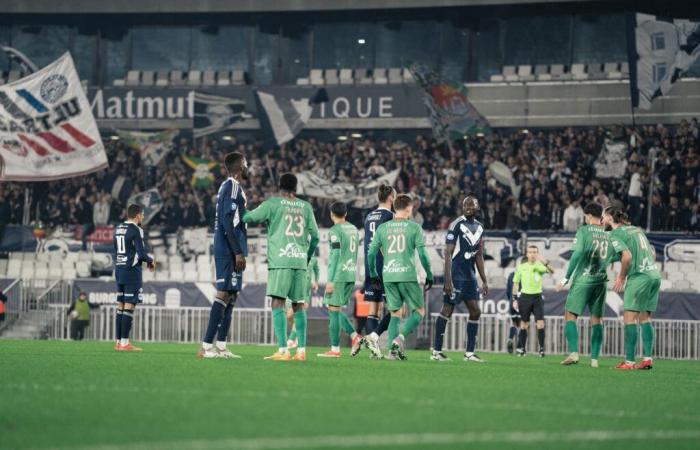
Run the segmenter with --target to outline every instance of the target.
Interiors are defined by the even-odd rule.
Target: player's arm
[[[455,249],[458,236],[456,229],[458,225],[454,224],[452,228],[449,228],[446,237],[446,244],[444,252],[444,291],[447,296],[451,297],[454,289],[451,270],[452,262],[452,256]]]
[[[510,273],[507,279],[506,286],[506,298],[507,296],[508,301],[512,302],[513,298],[513,286],[514,272]]]
[[[312,265],[311,270],[312,280],[312,284],[314,291],[318,291],[318,285],[320,278],[320,269],[319,267],[317,258],[312,258],[311,263]]]
[[[426,279],[424,289],[427,291],[431,289],[433,284],[433,275],[428,254],[427,253],[422,230],[418,228],[415,234],[415,247],[418,253],[419,259],[423,268],[426,273]]]
[[[522,278],[521,269],[521,265],[519,264],[520,265],[516,266],[515,274],[513,278],[513,284],[512,288],[513,290],[513,298],[517,300],[520,294],[520,283]]]
[[[379,279],[379,275],[376,267],[376,263],[378,252],[380,251],[382,238],[378,228],[370,244],[367,255],[367,260],[366,264],[368,264],[371,279]]]
[[[233,223],[238,206],[234,199],[234,197],[230,191],[233,187],[232,186],[220,195],[217,207],[222,209],[222,214],[219,215],[228,246],[234,256],[234,267],[236,272],[243,272],[246,267],[246,261],[242,251],[242,246],[235,233],[235,227]],[[236,194],[236,198],[240,194]]]
[[[251,211],[247,211],[241,220],[245,223],[249,223],[254,224],[264,222],[269,220],[270,209],[267,201],[263,201],[258,207]]]
[[[155,268],[154,259],[147,253],[146,248],[144,242],[143,229],[137,228],[136,234],[134,238],[135,247],[138,258],[140,262],[146,262],[150,270],[154,270]]]
[[[617,292],[622,292],[624,288],[625,283],[632,259],[632,253],[624,242],[616,236],[611,235],[610,240],[615,253],[615,254],[619,256],[621,263],[621,269],[613,285],[613,290]]]
[[[567,285],[572,276],[576,269],[583,255],[584,242],[584,238],[583,234],[580,229],[576,234],[572,250],[572,254],[570,258],[565,276],[557,286],[556,290],[560,290]]]
[[[307,221],[306,219],[307,227],[307,232],[309,236],[309,247],[307,255],[307,262],[310,261],[316,250],[320,239],[319,236],[319,232],[318,228],[312,208],[311,209],[310,204],[307,208]]]
[[[340,236],[331,230],[329,240],[330,238],[330,254],[328,272],[328,280],[325,288],[326,293],[332,293],[334,288],[333,282],[337,271],[338,260],[340,255],[341,243]]]
[[[475,261],[478,272],[482,282],[482,290],[484,295],[488,295],[489,291],[488,281],[486,276],[485,269],[483,253],[483,240],[480,244],[479,250],[475,256],[476,260]]]

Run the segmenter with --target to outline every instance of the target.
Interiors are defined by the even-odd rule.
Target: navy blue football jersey
[[[214,233],[214,254],[215,258],[232,258],[236,254],[241,254],[247,256],[248,252],[247,239],[247,232],[246,225],[242,222],[242,218],[245,214],[247,201],[241,185],[232,178],[229,178],[221,184],[217,196],[217,204],[215,216]]]
[[[446,244],[454,244],[455,248],[452,255],[452,275],[453,281],[469,281],[477,279],[475,260],[476,255],[482,246],[482,239],[484,230],[482,224],[475,219],[468,219],[464,216],[460,216],[450,224],[446,238]]]
[[[115,254],[114,258],[115,264],[115,276],[117,283],[125,284],[140,281],[142,276],[142,269],[141,265],[143,262],[150,263],[154,261],[148,254],[145,246],[143,230],[133,222],[127,221],[117,225],[114,233],[113,242]]]
[[[370,245],[374,236],[374,234],[380,225],[393,219],[395,214],[386,208],[377,208],[366,216],[364,223],[364,247],[365,275],[366,279],[371,279],[370,274],[367,257]],[[381,277],[383,265],[383,257],[380,251],[376,259],[377,271]]]

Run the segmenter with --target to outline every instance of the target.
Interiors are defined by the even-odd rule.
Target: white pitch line
[[[203,439],[183,441],[142,442],[71,447],[72,449],[83,450],[204,450],[218,449],[263,450],[323,449],[362,447],[369,448],[408,446],[447,445],[467,445],[497,443],[520,444],[545,443],[571,443],[622,441],[680,441],[700,439],[700,430],[586,430],[584,431],[558,432],[530,431],[514,432],[423,433],[412,434],[362,435],[353,436],[343,435],[333,435],[304,437],[260,438]],[[52,450],[63,450],[59,447]]]

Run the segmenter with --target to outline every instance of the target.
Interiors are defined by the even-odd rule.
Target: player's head
[[[297,190],[297,185],[298,181],[296,176],[291,173],[285,173],[280,176],[279,185],[281,191],[289,193],[295,194]]]
[[[602,218],[603,208],[600,204],[595,202],[591,202],[586,205],[583,210],[585,218],[587,223],[591,225],[600,225]]]
[[[139,225],[141,224],[144,219],[144,215],[143,206],[136,204],[132,204],[127,207],[127,220],[131,221]]]
[[[239,176],[243,179],[247,179],[248,175],[248,168],[247,161],[245,157],[242,153],[238,152],[231,152],[226,155],[224,163],[229,175],[234,176]]]
[[[629,224],[629,219],[627,214],[622,207],[618,206],[609,206],[604,210],[603,215],[603,224],[605,225],[605,229],[608,231],[623,225]]]
[[[396,196],[393,203],[394,208],[398,216],[405,218],[410,218],[413,212],[413,200],[410,195],[401,194]]]
[[[384,184],[379,187],[378,194],[378,200],[380,204],[393,203],[396,196],[396,191],[392,186]]]
[[[463,211],[464,216],[469,219],[473,219],[478,212],[480,208],[478,199],[474,195],[469,195],[464,198],[462,205]]]
[[[535,245],[528,245],[527,250],[527,260],[532,263],[536,261],[539,255],[539,250],[537,246]]]
[[[347,205],[342,202],[334,202],[330,208],[332,222],[336,223],[342,221],[344,221],[347,215]]]

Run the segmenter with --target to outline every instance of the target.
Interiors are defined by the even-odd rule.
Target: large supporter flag
[[[194,99],[194,107],[193,134],[195,138],[199,138],[214,133],[229,129],[236,123],[253,117],[245,112],[246,100],[221,96],[195,92]]]
[[[311,171],[303,171],[297,175],[299,183],[297,189],[297,194],[326,199],[341,200],[357,208],[368,208],[377,205],[377,189],[384,184],[393,185],[399,174],[399,170],[397,169],[377,178],[370,178],[353,182],[335,182],[317,175]]]
[[[204,158],[193,156],[183,155],[183,160],[193,171],[191,182],[193,187],[205,189],[211,186],[215,180],[214,174],[211,172],[218,164],[217,162]]]
[[[129,199],[128,204],[138,204],[143,207],[144,215],[144,224],[148,224],[163,207],[163,200],[157,188],[151,188],[151,189],[132,195]]]
[[[318,89],[310,99],[306,98],[298,100],[274,95],[259,90],[256,92],[258,101],[261,108],[257,108],[261,113],[259,116],[262,130],[268,135],[272,135],[277,145],[281,145],[293,139],[306,125],[311,116],[315,104],[322,103],[328,101],[328,97],[325,89]]]
[[[654,98],[668,94],[672,87],[700,56],[700,23],[681,19],[664,19],[651,15],[637,13],[629,17],[628,31],[630,82],[632,106],[649,110]]]
[[[140,152],[142,158],[147,165],[152,166],[157,165],[164,156],[172,150],[173,146],[173,140],[180,132],[176,129],[171,129],[158,132],[146,132],[118,130],[116,132],[124,141],[131,148]]]
[[[485,134],[490,132],[489,124],[486,118],[478,112],[468,99],[468,89],[463,84],[447,80],[438,73],[421,64],[413,64],[409,68],[414,78],[424,91],[424,102],[428,110],[431,123],[435,137],[441,141],[462,139],[466,136],[471,136],[481,133]]]
[[[65,53],[56,61],[40,70],[12,83],[0,87],[0,181],[30,181],[53,180],[83,175],[105,168],[108,164],[106,153],[95,120],[69,53]]]

